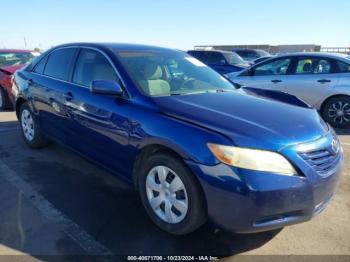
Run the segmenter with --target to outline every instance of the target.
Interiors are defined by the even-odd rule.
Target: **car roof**
[[[347,57],[347,55],[336,53],[318,52],[298,52],[294,53],[279,54],[274,58],[285,57],[289,57],[302,56],[321,57],[331,58],[339,60],[343,60],[345,62],[349,63],[349,59],[345,57]]]
[[[0,49],[0,53],[29,53],[33,52],[33,50],[17,49]]]
[[[175,50],[173,49],[167,48],[149,45],[138,44],[126,43],[105,43],[85,42],[78,42],[74,43],[69,43],[56,46],[52,49],[63,47],[78,46],[85,47],[106,48],[111,49],[114,51],[140,51],[155,50],[162,51],[171,50]]]
[[[225,53],[232,54],[232,51],[220,50],[189,50],[186,52],[210,52]]]

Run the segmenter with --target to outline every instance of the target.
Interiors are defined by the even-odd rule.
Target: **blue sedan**
[[[309,220],[324,209],[334,194],[339,178],[343,158],[340,144],[332,129],[322,120],[316,111],[300,101],[279,93],[262,92],[252,89],[236,90],[229,81],[196,59],[181,51],[142,45],[77,43],[58,46],[47,51],[15,75],[13,90],[17,115],[21,125],[24,140],[32,148],[40,148],[47,145],[50,140],[60,143],[102,166],[133,184],[137,188],[144,206],[152,221],[162,229],[173,234],[188,234],[210,220],[224,229],[234,232],[254,232],[274,229]]]

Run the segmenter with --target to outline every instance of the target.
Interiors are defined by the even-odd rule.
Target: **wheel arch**
[[[141,149],[136,157],[133,168],[133,173],[132,175],[133,183],[135,190],[138,190],[138,181],[139,175],[137,171],[138,171],[141,166],[142,162],[147,160],[147,158],[154,154],[161,152],[167,153],[181,161],[182,161],[187,169],[193,177],[198,186],[201,196],[203,199],[205,207],[205,211],[207,215],[208,213],[208,205],[206,195],[197,176],[195,175],[189,166],[185,163],[184,159],[189,159],[180,152],[179,152],[175,149],[163,144],[156,143],[154,144],[149,144],[145,146]]]
[[[133,183],[136,189],[138,185],[138,174],[137,172],[141,166],[143,162],[147,160],[147,158],[154,154],[159,152],[163,152],[168,153],[182,161],[185,159],[188,159],[188,157],[182,150],[176,149],[173,148],[167,145],[160,143],[150,143],[146,145],[145,145],[141,148],[139,150],[135,159],[132,172]]]
[[[22,105],[22,104],[26,102],[26,99],[22,98],[24,97],[21,97],[17,98],[15,105],[15,110],[17,118],[18,120],[19,118],[20,109]]]
[[[350,95],[346,94],[336,94],[332,95],[328,97],[321,103],[320,110],[319,110],[322,115],[323,115],[323,111],[326,104],[332,99],[338,97],[346,97],[350,98]]]

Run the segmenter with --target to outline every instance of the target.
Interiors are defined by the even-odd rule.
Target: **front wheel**
[[[345,128],[350,126],[350,97],[344,96],[339,96],[337,97],[331,98],[331,99],[327,101],[323,107],[322,111],[322,115],[326,122],[330,123],[333,127],[340,128]]]
[[[158,153],[148,158],[139,171],[139,177],[138,186],[142,202],[148,214],[154,223],[163,230],[169,233],[180,235],[187,234],[195,230],[205,223],[206,219],[206,206],[204,197],[198,182],[182,161],[182,160],[168,153]]]
[[[42,134],[38,122],[31,111],[27,103],[26,102],[21,105],[20,111],[19,118],[22,134],[25,141],[31,148],[40,148],[45,146],[49,143],[48,142],[47,138]]]

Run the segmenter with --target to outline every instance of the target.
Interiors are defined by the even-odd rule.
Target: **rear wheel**
[[[339,128],[345,128],[350,126],[350,97],[344,96],[337,96],[339,97],[335,97],[328,100],[323,107],[322,112],[323,118],[334,127]]]
[[[21,105],[19,117],[21,128],[22,134],[26,143],[32,148],[40,148],[45,146],[49,143],[48,142],[47,138],[42,134],[40,129],[39,124],[34,115],[31,111],[27,103],[26,102]]]
[[[139,173],[139,179],[138,183],[141,199],[148,214],[154,223],[163,230],[169,233],[180,235],[187,234],[195,230],[205,223],[206,219],[206,209],[205,200],[200,187],[193,175],[181,160],[171,154],[165,153],[158,153],[148,158],[142,167]]]
[[[2,110],[9,109],[11,106],[10,99],[9,101],[8,95],[3,87],[0,86],[0,110]]]

